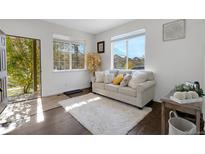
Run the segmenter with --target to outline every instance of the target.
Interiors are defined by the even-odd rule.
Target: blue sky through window
[[[128,56],[129,58],[133,58],[137,57],[140,58],[144,57],[145,51],[145,35],[140,36],[129,39],[128,40]],[[113,47],[114,55],[116,54],[122,57],[126,56],[126,41],[124,40],[119,40],[121,41],[117,41],[113,43]]]
[[[126,44],[125,40],[119,40],[121,41],[117,41],[113,43],[114,56],[115,54],[120,56],[122,57],[125,57],[126,55]]]
[[[128,40],[128,57],[131,58],[137,57],[140,58],[144,57],[145,49],[145,35],[141,35],[143,36],[137,36],[139,37],[132,38]]]

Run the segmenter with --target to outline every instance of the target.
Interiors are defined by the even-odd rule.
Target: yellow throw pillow
[[[115,85],[119,85],[120,83],[123,79],[123,74],[118,74],[113,80],[113,84]]]

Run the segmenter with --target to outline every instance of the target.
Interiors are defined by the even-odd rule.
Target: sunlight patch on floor
[[[67,112],[75,108],[77,108],[87,104],[101,99],[100,97],[94,97],[96,98],[92,98],[85,101],[80,101],[82,102],[75,103],[69,106],[68,106],[65,108],[66,112]]]
[[[44,116],[43,111],[42,100],[43,99],[39,98],[37,100],[37,121],[35,122],[39,123],[44,121]]]
[[[19,127],[25,123],[29,122],[30,120],[30,115],[31,105],[26,103],[27,102],[19,102],[21,103],[16,103],[8,104],[4,111],[0,114],[0,134],[4,134],[9,132],[13,130],[18,127]]]
[[[94,97],[96,98],[89,99],[87,100],[88,104],[90,102],[96,101],[102,99],[99,97]]]

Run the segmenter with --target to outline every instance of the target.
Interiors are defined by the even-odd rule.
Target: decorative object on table
[[[199,82],[195,81],[196,82],[187,82],[183,84],[178,85],[175,87],[175,91],[174,95],[170,97],[170,99],[179,103],[185,103],[202,102],[203,100],[202,96],[203,97],[204,96],[203,89],[200,88],[200,86]]]
[[[185,83],[178,85],[175,87],[175,91],[186,92],[190,91],[194,91],[199,95],[197,96],[201,97],[205,96],[202,88],[200,88],[200,85],[198,81],[191,82],[189,81],[190,82],[185,82]]]
[[[87,68],[90,73],[92,73],[93,76],[95,76],[95,71],[100,67],[101,63],[101,58],[99,54],[97,53],[91,53],[91,52],[87,54]]]
[[[168,119],[169,127],[169,135],[195,135],[196,133],[196,125],[193,123],[185,119],[178,116],[176,112],[172,111],[170,111],[169,116],[169,121]]]
[[[100,53],[104,53],[105,47],[105,41],[99,41],[101,42],[97,42],[97,52]]]
[[[185,37],[185,20],[183,19],[179,20],[177,20],[164,24],[163,25],[163,41],[167,41],[180,39],[184,39]]]

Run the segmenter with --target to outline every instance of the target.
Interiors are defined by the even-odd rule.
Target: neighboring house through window
[[[145,29],[140,29],[140,30],[132,32],[117,36],[111,38],[111,42],[112,60],[112,68],[115,69],[134,69],[132,70],[139,69],[144,69],[145,57]]]
[[[54,70],[58,71],[59,70],[74,70],[85,69],[85,43],[82,41],[71,41],[67,40],[59,39],[54,38],[53,43],[53,52],[54,66]]]

